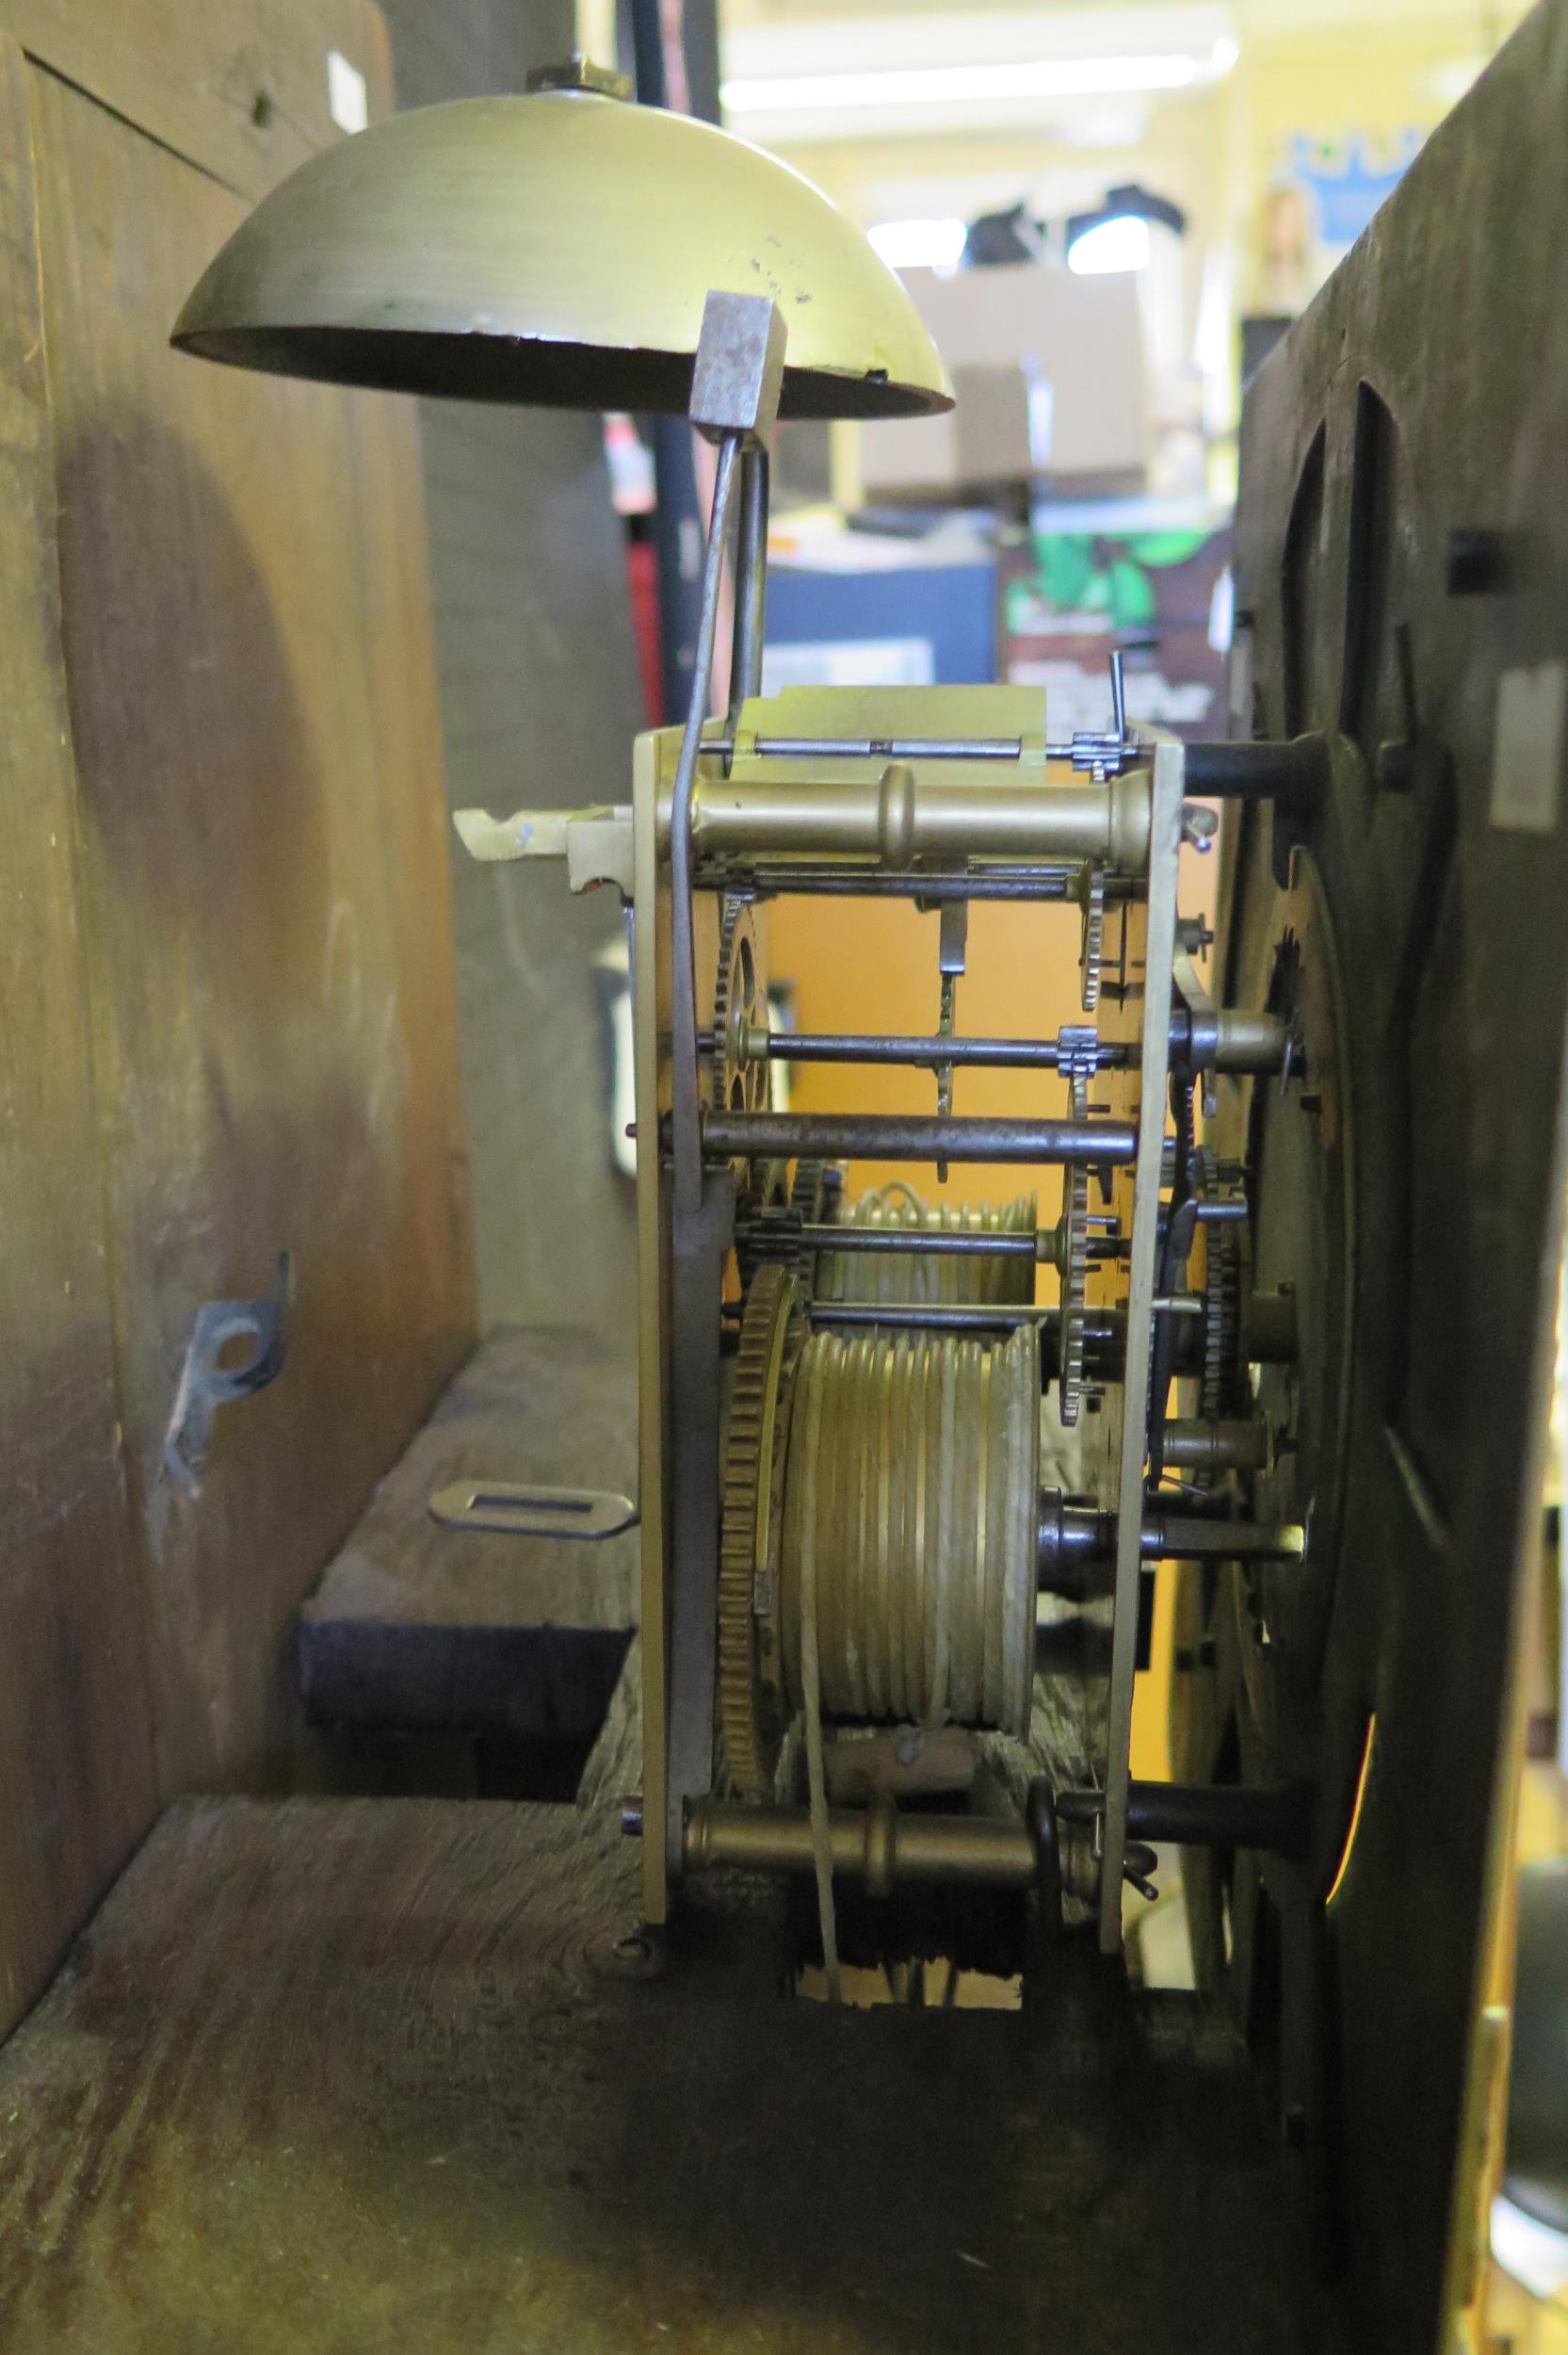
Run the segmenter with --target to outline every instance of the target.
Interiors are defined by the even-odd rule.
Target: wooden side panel
[[[0,38],[0,505],[7,550],[0,581],[0,824],[5,845],[4,924],[0,924],[0,2031],[8,2028],[42,1985],[67,1936],[141,1835],[154,1800],[136,1561],[124,1519],[102,1234],[103,1210],[74,869],[71,744],[61,658],[49,416],[41,342],[24,64],[14,45]]]
[[[0,26],[34,57],[165,145],[255,199],[313,153],[341,136],[329,106],[328,57],[333,50],[366,79],[372,120],[391,110],[391,81],[385,30],[372,0],[0,0]]]
[[[441,682],[446,781],[451,805],[510,809],[520,794],[558,803],[625,799],[631,740],[645,723],[629,609],[623,532],[611,505],[600,420],[593,416],[453,401],[421,403],[437,664]],[[610,1049],[598,955],[623,929],[617,894],[569,895],[557,873],[474,863],[451,836],[458,985],[481,1323],[568,1324],[597,1328],[632,1362],[637,1271],[634,1191],[611,1160]],[[528,68],[568,56],[574,45],[572,0],[385,0],[399,105],[405,107],[523,88]]]
[[[46,337],[55,408],[65,642],[74,739],[113,1312],[132,1514],[145,1566],[158,1770],[164,1792],[278,1777],[296,1719],[288,1642],[293,1611],[471,1340],[446,869],[413,416],[409,406],[220,370],[170,352],[166,334],[184,293],[244,210],[240,201],[51,75],[34,75]],[[222,1413],[200,1495],[181,1494],[162,1460],[193,1316],[207,1299],[258,1293],[283,1248],[295,1254],[296,1308],[288,1364],[272,1388]]]

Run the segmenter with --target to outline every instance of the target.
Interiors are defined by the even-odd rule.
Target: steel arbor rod
[[[703,1118],[703,1150],[710,1159],[735,1161],[797,1158],[1048,1164],[1067,1163],[1117,1164],[1133,1161],[1137,1138],[1132,1123],[1107,1119],[1050,1120],[879,1114],[711,1111]]]

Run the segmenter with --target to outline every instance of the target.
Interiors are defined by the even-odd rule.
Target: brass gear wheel
[[[718,1728],[724,1769],[735,1789],[745,1797],[769,1796],[789,1713],[783,1693],[778,1580],[787,1428],[795,1371],[807,1335],[799,1280],[784,1265],[771,1261],[760,1266],[747,1294],[729,1402],[723,1454],[718,1641]]]
[[[1243,1405],[1241,1368],[1241,1321],[1244,1252],[1240,1229],[1228,1223],[1208,1228],[1205,1238],[1204,1354],[1200,1411],[1205,1420],[1221,1420],[1238,1411]]]
[[[1059,1414],[1063,1426],[1074,1427],[1079,1419],[1084,1390],[1089,1252],[1088,1234],[1090,1178],[1086,1166],[1075,1162],[1064,1172],[1063,1210],[1054,1231],[1052,1254],[1060,1276],[1058,1354]],[[1088,1106],[1088,1083],[1081,1076],[1074,1075],[1069,1089],[1071,1113],[1075,1120],[1085,1118]]]
[[[1058,1354],[1059,1419],[1065,1427],[1076,1426],[1085,1388],[1088,1259],[1089,1174],[1082,1164],[1074,1164],[1065,1176],[1063,1214],[1058,1230],[1058,1262],[1061,1276]]]
[[[715,1109],[722,1111],[765,1110],[768,1096],[768,1064],[766,1056],[751,1055],[747,1047],[752,1030],[768,1026],[768,1005],[754,925],[748,901],[727,894],[722,908],[712,1016],[714,1044],[709,1071],[709,1097]]]
[[[844,1178],[844,1165],[803,1157],[795,1165],[790,1195],[791,1205],[804,1222],[813,1224],[831,1223],[835,1214]]]
[[[1090,1014],[1097,1009],[1100,994],[1106,897],[1106,870],[1101,864],[1091,861],[1081,869],[1076,890],[1082,916],[1080,957],[1081,1000],[1083,1010]]]
[[[799,1275],[809,1290],[815,1290],[816,1250],[802,1241],[801,1227],[833,1223],[843,1184],[843,1164],[803,1159],[792,1165],[778,1161],[755,1166],[752,1172],[752,1183],[736,1206],[736,1255],[743,1291],[748,1289],[758,1268],[768,1260],[778,1261]]]
[[[781,1258],[790,1266],[796,1265],[800,1253],[791,1249],[789,1228],[798,1229],[799,1220],[791,1220],[790,1164],[782,1159],[745,1164],[746,1177],[736,1199],[735,1232],[735,1251],[742,1293],[748,1291],[759,1266],[769,1257]]]
[[[1204,1230],[1203,1354],[1200,1411],[1205,1420],[1222,1420],[1246,1406],[1241,1324],[1247,1256],[1245,1225],[1227,1221],[1208,1224]],[[1197,1182],[1204,1195],[1214,1196],[1221,1192],[1217,1157],[1204,1145],[1194,1156]]]

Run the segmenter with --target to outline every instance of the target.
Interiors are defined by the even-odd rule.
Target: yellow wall
[[[1232,135],[1228,194],[1230,219],[1243,262],[1237,289],[1243,306],[1251,300],[1258,256],[1260,214],[1269,191],[1280,179],[1292,135],[1301,132],[1327,142],[1355,132],[1375,139],[1413,128],[1429,134],[1457,100],[1468,70],[1476,68],[1527,10],[1511,0],[1508,6],[1454,21],[1435,12],[1431,22],[1381,24],[1373,10],[1353,35],[1299,33],[1246,42],[1229,91]]]
[[[1466,80],[1527,11],[1523,0],[1496,0],[1496,5],[1435,5],[1416,14],[1367,7],[1363,22],[1274,31],[1267,0],[1236,8],[1239,61],[1221,82],[1148,100],[1143,135],[1131,144],[1100,145],[1056,137],[1018,131],[859,137],[789,145],[782,152],[857,220],[978,212],[1025,199],[1049,219],[1097,203],[1115,182],[1136,180],[1179,203],[1190,219],[1182,256],[1188,349],[1206,266],[1217,268],[1237,312],[1253,305],[1258,294],[1263,207],[1295,133],[1328,141],[1356,131],[1374,138],[1413,128],[1430,132],[1456,100]]]
[[[900,902],[798,900],[778,902],[769,913],[772,972],[796,983],[798,1026],[803,1031],[936,1031],[939,1007],[938,918]],[[1076,1015],[1078,930],[1075,909],[976,902],[971,908],[967,971],[958,985],[957,1029],[969,1035],[1048,1036]],[[793,1102],[800,1111],[935,1112],[935,1082],[929,1073],[905,1069],[815,1064],[794,1067]],[[965,1069],[954,1074],[954,1109],[959,1114],[1061,1117],[1065,1084],[1054,1073]],[[1008,1199],[1036,1183],[1036,1173],[952,1166],[945,1189],[927,1172],[866,1162],[851,1169],[849,1192],[858,1194],[899,1175],[946,1201]],[[1040,1215],[1048,1224],[1059,1210],[1059,1180],[1047,1171],[1041,1174]]]
[[[1032,206],[1052,219],[1097,205],[1113,182],[1138,179],[1180,203],[1189,214],[1193,228],[1185,244],[1191,303],[1195,305],[1203,249],[1225,229],[1224,160],[1230,101],[1224,85],[1153,107],[1145,137],[1132,147],[1097,148],[1020,132],[887,137],[789,147],[786,159],[823,187],[844,210],[867,226],[881,219],[998,210],[1026,196]]]

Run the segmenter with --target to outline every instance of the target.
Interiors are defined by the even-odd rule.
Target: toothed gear
[[[1082,1008],[1086,1012],[1094,1012],[1099,1002],[1105,918],[1106,869],[1096,862],[1089,862],[1081,869],[1077,889],[1082,915],[1080,966]]]
[[[805,1158],[793,1164],[778,1161],[752,1167],[752,1183],[736,1205],[736,1247],[743,1291],[748,1290],[758,1268],[768,1261],[778,1261],[806,1281],[811,1277],[816,1253],[802,1242],[801,1226],[831,1224],[836,1213],[843,1182],[843,1164]]]
[[[1205,1256],[1203,1371],[1201,1380],[1201,1411],[1205,1420],[1220,1420],[1237,1411],[1242,1403],[1241,1332],[1245,1237],[1245,1227],[1228,1221],[1207,1225],[1204,1236]],[[1196,1155],[1199,1192],[1211,1196],[1221,1194],[1216,1158],[1205,1146]]]
[[[832,1225],[836,1219],[844,1184],[845,1167],[842,1163],[804,1158],[797,1162],[789,1207],[801,1224],[816,1226]],[[802,1248],[795,1265],[811,1291],[816,1291],[816,1253]]]
[[[1090,1181],[1087,1167],[1075,1162],[1065,1171],[1062,1213],[1056,1231],[1056,1258],[1060,1275],[1059,1314],[1058,1333],[1059,1412],[1063,1426],[1074,1427],[1079,1418],[1085,1385],[1087,1291],[1089,1262],[1088,1233]],[[1078,1121],[1087,1115],[1088,1082],[1075,1074],[1069,1088],[1072,1117]]]
[[[779,1626],[778,1564],[788,1416],[794,1374],[807,1331],[798,1279],[785,1266],[772,1262],[760,1267],[746,1297],[724,1437],[718,1639],[718,1729],[724,1773],[736,1791],[745,1797],[765,1798],[770,1794],[789,1713],[783,1698]]]
[[[783,1258],[788,1266],[797,1266],[799,1253],[798,1235],[794,1248],[780,1248],[778,1237],[792,1226],[798,1230],[799,1219],[791,1216],[789,1163],[782,1159],[749,1164],[748,1182],[737,1197],[735,1228],[735,1249],[743,1294],[748,1290],[758,1267],[768,1258]]]
[[[714,1108],[721,1111],[766,1110],[768,1094],[768,1058],[745,1053],[745,1043],[752,1026],[767,1028],[768,1008],[753,922],[748,901],[729,894],[723,901],[713,1002],[712,1027],[714,1043],[709,1070],[709,1096]]]
[[[796,1163],[790,1194],[790,1205],[806,1223],[827,1223],[832,1218],[842,1188],[844,1173],[842,1164],[803,1157]]]
[[[1241,1403],[1238,1393],[1243,1254],[1240,1230],[1229,1224],[1208,1229],[1204,1296],[1204,1350],[1201,1412],[1206,1420],[1221,1420],[1236,1412]]]

